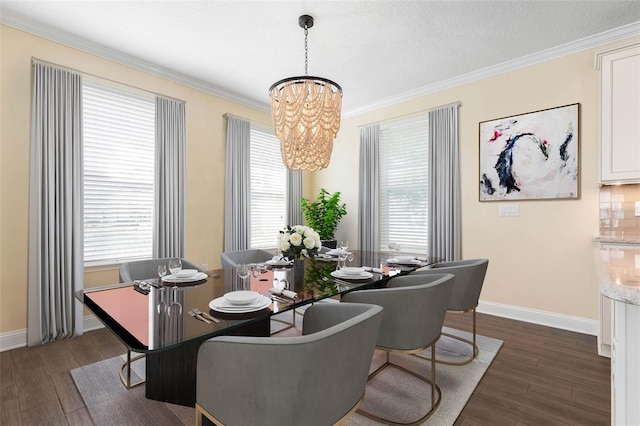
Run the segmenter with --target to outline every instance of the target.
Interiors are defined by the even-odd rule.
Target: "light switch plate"
[[[518,216],[519,214],[518,204],[501,204],[499,207],[499,216]]]
[[[635,204],[635,217],[640,217],[640,201],[636,201]]]

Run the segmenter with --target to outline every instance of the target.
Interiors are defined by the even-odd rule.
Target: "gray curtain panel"
[[[82,116],[82,78],[77,73],[34,60],[32,66],[32,100],[29,209],[28,318],[27,340],[29,346],[39,345],[82,333],[82,304],[74,298],[74,291],[83,289],[83,207]]]
[[[379,222],[379,139],[380,128],[379,123],[360,128],[360,156],[359,179],[359,223],[358,248],[362,251],[380,251]]]
[[[225,177],[225,185],[224,252],[249,249],[250,244],[250,131],[250,122],[228,114],[227,119]]]
[[[458,109],[459,104],[455,104],[429,111],[429,200],[428,204],[429,232],[430,236],[428,252],[430,256],[442,257],[447,261],[459,260],[461,256],[461,206]]]
[[[185,103],[176,100],[157,97],[155,125],[156,129],[155,188],[155,206],[153,244],[153,258],[185,257],[185,141],[186,137],[185,124]]]
[[[299,225],[303,224],[303,216],[301,207],[302,191],[302,171],[294,171],[287,169],[286,211],[285,223],[288,225]]]

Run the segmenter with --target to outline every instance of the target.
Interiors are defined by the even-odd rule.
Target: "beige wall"
[[[30,111],[30,61],[32,56],[168,96],[186,100],[186,162],[187,166],[186,179],[186,258],[218,268],[223,241],[224,156],[225,126],[224,113],[230,113],[269,125],[270,115],[136,70],[32,35],[3,25],[0,29],[1,56],[0,61],[1,96],[0,103],[1,130],[0,141],[0,333],[25,329],[27,319],[27,266]],[[85,285],[89,287],[117,282],[118,276],[117,269],[85,273]]]
[[[594,67],[594,54],[599,48],[586,51],[433,94],[343,120],[329,168],[316,174],[314,188],[324,187],[331,191],[342,191],[349,212],[339,226],[336,238],[357,242],[357,184],[359,126],[381,120],[399,117],[460,100],[460,121],[463,258],[485,257],[491,260],[481,297],[483,301],[593,320],[598,320],[598,287],[592,259],[593,239],[599,233],[598,188],[598,72]],[[519,206],[519,217],[498,217],[499,202],[479,202],[478,124],[482,121],[580,102],[580,154],[581,196],[580,200],[532,201],[508,202]]]
[[[392,118],[461,100],[460,111],[463,231],[463,257],[489,257],[490,265],[482,297],[485,301],[597,320],[597,285],[591,255],[599,225],[597,171],[598,75],[594,67],[594,50],[584,52],[419,98],[391,107],[344,119],[334,150],[331,165],[327,170],[305,176],[305,197],[313,196],[319,187],[342,192],[349,212],[339,226],[337,238],[348,238],[354,246],[357,241],[357,184],[359,125]],[[26,329],[30,90],[30,60],[32,56],[173,97],[186,100],[187,130],[187,258],[218,267],[223,235],[224,139],[225,125],[222,115],[227,112],[267,124],[271,121],[267,114],[204,93],[5,26],[0,26],[1,57],[0,62],[0,333]],[[498,203],[478,203],[478,122],[577,102],[581,104],[580,129],[581,159],[581,199],[576,201],[519,201],[519,217],[498,217]],[[86,273],[86,286],[95,286],[117,282],[117,270]]]

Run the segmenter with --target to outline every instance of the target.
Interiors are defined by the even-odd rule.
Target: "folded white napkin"
[[[289,290],[276,288],[269,288],[269,292],[273,294],[280,295],[293,299],[297,299],[298,298],[298,294],[294,292]]]
[[[383,270],[380,268],[376,268],[368,266],[365,266],[363,267],[365,271],[370,271],[376,273],[383,273]]]
[[[349,252],[341,249],[332,249],[328,251],[327,250],[326,254],[334,256],[346,255],[350,253]]]

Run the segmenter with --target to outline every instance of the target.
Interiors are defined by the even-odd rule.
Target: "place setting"
[[[171,259],[167,265],[158,265],[158,275],[162,283],[169,283],[174,286],[185,285],[185,284],[192,285],[199,283],[201,281],[206,281],[208,275],[195,269],[182,269],[182,264],[180,259]],[[167,276],[167,266],[171,274]]]
[[[284,268],[292,265],[292,261],[289,260],[281,256],[277,255],[271,259],[264,262],[264,263],[270,267],[275,268]]]
[[[367,280],[372,278],[373,274],[370,272],[365,270],[365,267],[343,266],[331,272],[331,276],[338,279],[343,280],[352,281]]]
[[[273,301],[269,298],[255,291],[239,290],[226,293],[222,296],[215,299],[209,302],[209,307],[215,311],[225,313],[246,313],[258,311],[267,308]]]
[[[340,241],[337,245],[337,247],[318,254],[319,259],[338,260],[342,260],[348,256],[353,254],[348,251],[349,245],[349,241]]]

